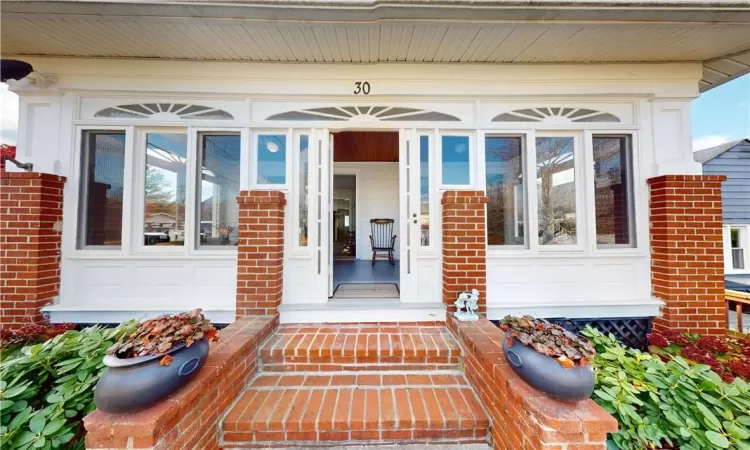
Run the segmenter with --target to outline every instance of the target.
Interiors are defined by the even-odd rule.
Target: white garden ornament
[[[478,309],[479,290],[473,288],[470,294],[465,292],[459,294],[458,299],[454,302],[458,310],[454,313],[454,317],[461,321],[475,321],[479,318],[476,312]]]

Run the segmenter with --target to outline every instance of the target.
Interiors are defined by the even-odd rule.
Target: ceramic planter
[[[593,370],[590,366],[565,368],[557,362],[554,358],[538,353],[531,347],[524,345],[513,338],[513,346],[508,346],[507,339],[503,339],[503,348],[505,356],[514,372],[530,385],[535,388],[558,400],[571,401],[583,400],[590,397],[594,389],[594,375]],[[506,333],[506,338],[510,336]]]
[[[164,355],[121,359],[108,354],[104,359],[104,363],[107,368],[97,383],[94,394],[97,408],[108,413],[116,413],[133,412],[145,409],[165,398],[189,382],[199,371],[206,361],[209,350],[209,342],[203,339],[187,348],[183,343],[167,352],[172,358],[171,364],[164,366],[158,364]]]

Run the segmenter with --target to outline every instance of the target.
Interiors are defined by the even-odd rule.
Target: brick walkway
[[[278,445],[363,444],[466,444],[487,442],[489,421],[474,391],[458,367],[460,347],[444,326],[427,324],[420,326],[369,325],[304,327],[283,327],[265,343],[261,350],[262,372],[240,396],[222,422],[223,447],[264,447]]]

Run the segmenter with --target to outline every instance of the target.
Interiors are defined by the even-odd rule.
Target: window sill
[[[144,254],[113,254],[108,252],[102,254],[90,252],[84,253],[75,253],[71,255],[64,255],[62,260],[137,260],[141,261],[148,260],[212,260],[233,261],[237,260],[237,252],[229,252],[225,255],[212,252],[206,255],[198,254],[158,254],[154,253]]]

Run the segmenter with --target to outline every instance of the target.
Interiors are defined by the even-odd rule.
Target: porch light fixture
[[[33,71],[33,67],[28,63],[24,61],[11,59],[2,59],[0,62],[0,82],[5,82],[9,80],[20,80],[26,77]]]

